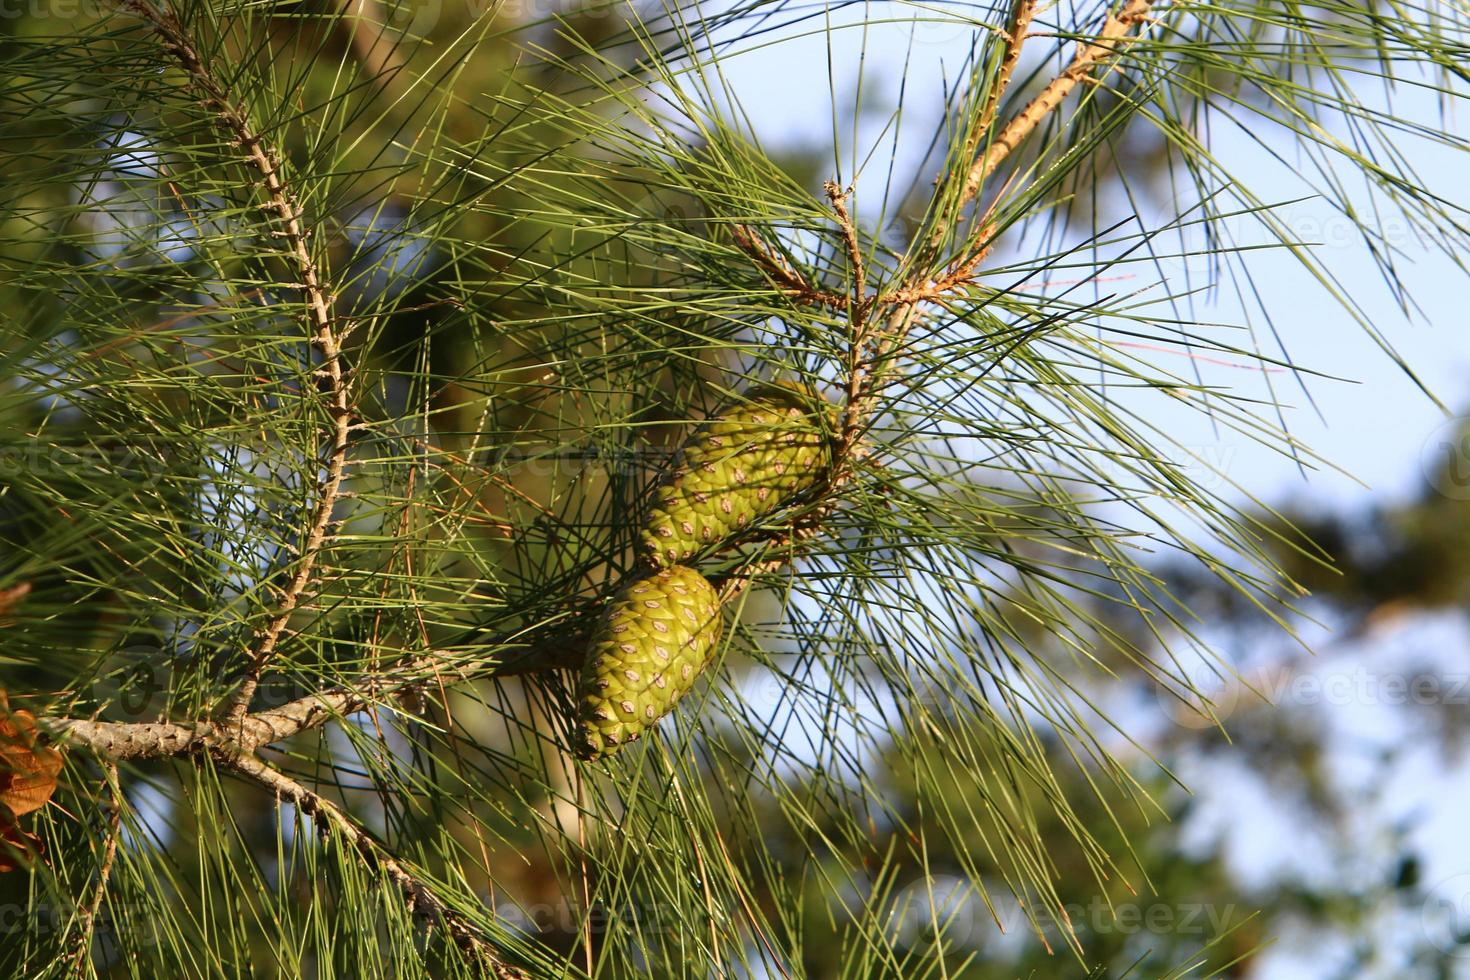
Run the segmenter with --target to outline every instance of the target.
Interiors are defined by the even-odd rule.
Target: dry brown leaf
[[[45,806],[55,791],[63,760],[61,751],[40,743],[40,733],[33,714],[23,710],[11,710],[5,692],[0,691],[0,840],[10,847],[0,846],[0,872],[15,870],[18,866],[9,854],[11,849],[38,854],[42,851],[40,839],[19,828],[18,818]]]
[[[39,837],[20,828],[14,817],[7,808],[0,806],[0,873],[8,872],[22,869],[27,862],[20,859],[21,854],[38,857],[44,853],[44,845]]]

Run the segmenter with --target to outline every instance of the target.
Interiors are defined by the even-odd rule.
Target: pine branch
[[[104,778],[110,800],[109,815],[101,862],[98,868],[91,896],[79,916],[79,933],[72,941],[72,947],[68,956],[71,974],[80,974],[84,963],[91,954],[96,918],[106,897],[121,834],[121,821],[123,798],[118,779],[117,763],[108,761],[103,764]]]
[[[385,665],[381,672],[363,676],[351,684],[312,693],[275,708],[245,714],[236,720],[211,721],[113,722],[75,718],[41,717],[37,723],[59,740],[83,748],[105,761],[184,757],[209,753],[247,754],[378,705],[391,698],[405,697],[454,684],[580,668],[585,655],[585,635],[574,630],[507,650],[517,640],[501,637],[492,656],[468,659],[452,650],[434,650],[408,661]],[[788,530],[772,534],[762,532],[732,540],[726,550],[755,547],[755,557],[718,582],[722,601],[729,601],[764,575],[787,565],[794,546],[817,535],[835,505],[834,485],[824,486],[814,502]],[[606,596],[616,593],[625,583],[620,578],[603,589]]]
[[[296,807],[311,818],[323,833],[338,837],[355,849],[365,862],[398,887],[414,914],[425,920],[431,928],[443,928],[467,962],[486,968],[499,980],[530,980],[529,974],[507,963],[497,949],[457,911],[436,894],[435,890],[390,853],[335,804],[252,755],[217,754],[216,758],[223,766],[250,779]]]
[[[969,284],[992,247],[994,235],[988,222],[981,221],[980,246],[954,263],[946,273],[931,280],[919,270],[892,291],[868,298],[860,242],[846,204],[851,192],[829,182],[825,188],[843,238],[854,279],[852,296],[842,297],[820,291],[771,254],[745,226],[734,225],[735,242],[773,281],[798,302],[843,310],[849,317],[849,358],[845,381],[845,400],[834,456],[833,486],[844,481],[843,470],[858,441],[877,388],[876,366],[903,343],[919,306],[937,300]],[[973,201],[983,183],[1020,143],[1083,82],[1108,55],[1119,52],[1133,39],[1129,32],[1151,18],[1152,0],[1129,0],[1121,12],[1110,14],[1093,40],[1080,46],[1071,63],[990,139],[1002,99],[1013,78],[1028,31],[1039,6],[1038,0],[1016,0],[1008,28],[1004,33],[1006,50],[974,130],[966,141],[966,152],[976,154],[960,185],[953,212],[957,216]],[[950,222],[940,222],[926,242],[927,250],[937,249],[950,229]],[[882,328],[873,332],[868,326],[871,311],[887,307],[890,311]],[[944,194],[942,187],[934,196],[938,201]]]
[[[1107,56],[1120,53],[1136,39],[1132,28],[1147,23],[1154,5],[1151,0],[1129,0],[1119,13],[1110,13],[1094,40],[1080,46],[1070,65],[1050,82],[988,142],[967,171],[956,206],[956,214],[974,199],[985,181],[1042,121],[1053,113],[1078,85],[1092,78],[1092,70]],[[1011,62],[1011,54],[1018,58],[1023,38],[1013,34],[1006,62]],[[1026,10],[1024,29],[1034,10]]]
[[[1004,32],[1005,51],[1001,64],[988,92],[986,104],[982,110],[975,130],[966,144],[967,151],[973,155],[979,140],[989,133],[997,117],[1001,102],[1014,76],[1030,26],[1039,7],[1039,0],[1015,0],[1009,28]]]
[[[846,205],[851,195],[851,189],[844,190],[835,182],[827,181],[824,188],[837,219],[845,247],[853,279],[852,289],[847,301],[850,328],[856,337],[862,334],[867,302],[865,265],[858,232]]]
[[[846,206],[851,190],[844,191],[836,183],[828,181],[825,188],[845,244],[853,278],[852,291],[847,303],[848,325],[848,358],[845,383],[845,402],[838,440],[833,457],[834,470],[840,473],[845,460],[855,441],[861,409],[861,396],[868,367],[865,351],[869,341],[868,320],[870,302],[866,292],[865,268],[857,229]]]
[[[1152,0],[1129,0],[1123,11],[1109,16],[1093,41],[1080,46],[1071,64],[1010,120],[976,158],[967,173],[960,195],[961,205],[972,200],[983,182],[1051,112],[1055,111],[1077,86],[1090,78],[1094,68],[1107,56],[1122,52],[1137,36],[1130,36],[1134,28],[1147,22],[1151,16]],[[1019,53],[1018,41],[1014,49]]]
[[[283,741],[303,731],[319,727],[368,708],[388,698],[412,694],[450,684],[576,668],[584,657],[579,635],[558,636],[509,652],[500,651],[493,657],[467,660],[451,651],[434,651],[412,660],[387,666],[381,673],[365,676],[353,685],[332,688],[291,701],[278,707],[244,715],[237,720],[128,723],[66,718],[41,718],[37,722],[59,740],[84,747],[101,759],[113,761],[181,757],[216,751],[246,753]]]
[[[995,120],[999,97],[1012,77],[1036,4],[1023,1],[1017,6],[999,76],[982,116],[977,132],[967,143],[967,150],[974,152],[978,141],[985,141],[965,174],[952,214],[957,217],[976,196],[984,182],[999,166],[1066,98],[1080,84],[1092,80],[1092,72],[1108,55],[1119,54],[1136,39],[1133,29],[1150,21],[1152,0],[1129,0],[1122,11],[1110,14],[1093,40],[1079,47],[1072,61],[1064,71],[1050,81],[1037,96],[1010,119],[993,138],[987,138]],[[937,249],[950,229],[950,222],[940,222],[929,238],[929,247]],[[970,264],[972,257],[966,257],[958,265]]]
[[[96,722],[43,720],[42,724],[57,737],[84,745],[103,759],[114,801],[111,828],[91,900],[82,914],[83,935],[73,953],[78,963],[88,948],[94,918],[102,900],[117,850],[121,800],[116,778],[118,760],[205,754],[230,769],[247,777],[302,809],[326,832],[337,834],[351,844],[364,860],[398,886],[416,914],[445,930],[465,958],[504,980],[526,980],[527,974],[506,963],[492,945],[427,885],[356,824],[337,806],[269,766],[251,751],[289,730],[291,734],[355,709],[353,701],[345,696],[336,702],[337,711],[326,710],[334,697],[329,694],[257,716],[248,716],[236,727],[208,721],[193,725],[100,723]]]
[[[169,722],[129,723],[108,722],[79,719],[41,717],[37,724],[67,746],[82,746],[104,761],[119,761],[150,758],[181,757],[207,750],[220,733],[217,724],[209,721],[180,723]],[[242,724],[236,731],[248,731]]]
[[[752,230],[742,224],[734,224],[731,229],[732,236],[736,244],[779,289],[799,304],[828,307],[840,311],[847,310],[848,302],[846,297],[817,287],[771,252]]]
[[[298,563],[274,614],[260,633],[249,657],[245,678],[224,711],[227,722],[238,723],[247,712],[255,690],[310,582],[325,542],[344,479],[353,416],[329,286],[324,281],[309,250],[302,211],[282,175],[281,156],[256,130],[244,108],[234,103],[228,91],[202,59],[192,38],[173,14],[145,0],[119,0],[145,19],[186,73],[204,106],[214,111],[217,121],[257,173],[266,198],[261,207],[274,212],[281,226],[279,233],[293,259],[297,281],[285,284],[302,292],[313,334],[311,340],[323,359],[317,374],[327,390],[331,420],[323,441],[326,471],[317,488],[308,526],[300,545]]]
[[[334,405],[341,406],[331,446],[337,466],[329,471],[298,570],[281,611],[273,618],[255,651],[251,671],[223,721],[116,723],[74,719],[46,719],[48,729],[110,760],[184,756],[206,751],[249,752],[362,710],[389,697],[425,690],[432,686],[576,667],[582,658],[576,634],[554,637],[521,650],[466,662],[449,651],[432,651],[345,686],[312,694],[277,708],[250,714],[248,701],[304,588],[326,537],[332,505],[339,496],[350,416],[346,385],[339,370],[331,374]],[[882,364],[903,342],[920,306],[966,284],[989,249],[982,249],[935,282],[910,281],[889,293],[868,298],[860,238],[846,205],[850,193],[829,182],[826,189],[853,274],[852,294],[842,297],[814,287],[765,248],[748,228],[734,226],[735,241],[774,281],[800,300],[842,309],[849,314],[850,354],[846,398],[828,479],[792,530],[773,537],[755,531],[731,543],[743,548],[765,537],[764,555],[727,577],[720,590],[726,600],[789,561],[793,545],[814,536],[836,503],[835,492],[851,478],[858,443],[873,406]],[[1072,65],[1004,128],[1005,144],[1014,147],[1111,48],[1105,42],[1146,19],[1149,3],[1133,2],[1123,13],[1110,17],[1099,39],[1080,50]],[[278,177],[266,180],[274,199],[284,200],[289,222],[323,353],[334,352],[327,363],[338,368],[336,338],[325,296],[305,247],[298,212]],[[191,73],[204,70],[169,15],[153,11],[168,44]],[[1008,77],[1033,10],[1021,3],[1012,30],[1013,41],[1000,71]],[[200,83],[213,106],[229,105],[206,72]],[[250,131],[241,112],[220,112],[232,130]],[[252,141],[266,174],[277,172],[259,139]],[[871,329],[870,309],[890,308],[881,328]],[[1001,159],[985,153],[976,162],[977,168],[990,168]],[[144,0],[125,0],[131,6],[150,9]],[[982,116],[995,112],[988,102]]]
[[[1073,61],[987,143],[967,170],[952,213],[957,217],[976,196],[982,184],[1018,145],[1083,82],[1091,79],[1091,73],[1108,55],[1122,51],[1134,38],[1129,32],[1151,19],[1152,0],[1129,0],[1122,11],[1109,16],[1093,41],[1079,47]],[[924,273],[924,263],[916,263],[915,272],[896,289],[876,299],[874,306],[891,306],[884,327],[873,340],[868,358],[861,366],[861,384],[852,385],[844,418],[842,446],[851,446],[862,419],[870,410],[880,380],[877,365],[883,364],[891,353],[901,347],[920,308],[968,285],[994,244],[990,221],[980,220],[979,247],[955,262],[944,274],[931,281]],[[1013,76],[1027,31],[1036,11],[1037,3],[1018,0],[1007,35],[1007,50],[976,130],[966,145],[971,150],[994,125],[1001,95]],[[950,230],[950,222],[941,221],[931,234],[926,246],[936,249]]]
[[[965,157],[975,157],[981,140],[988,138],[995,124],[1001,102],[1014,76],[1030,26],[1039,7],[1039,0],[1015,0],[1009,28],[1003,32],[1005,51],[996,76],[989,89],[986,102],[975,125],[965,143]],[[929,252],[938,252],[948,227],[942,224],[932,233],[927,245]],[[959,198],[953,212],[958,215],[978,191],[978,180],[967,196],[963,186]],[[942,186],[935,196],[936,201],[946,197],[946,189]]]
[[[318,727],[378,704],[389,697],[400,697],[452,684],[578,668],[584,657],[581,635],[556,637],[521,650],[498,654],[492,658],[463,661],[448,651],[436,651],[405,663],[388,666],[383,672],[361,678],[350,687],[339,687],[306,696],[273,709],[249,714],[242,720],[235,743],[248,750],[280,742],[302,731]]]

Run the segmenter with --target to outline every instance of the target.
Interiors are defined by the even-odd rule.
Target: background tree
[[[1306,176],[1373,247],[1391,218],[1454,256],[1464,248],[1463,214],[1413,170],[1413,143],[1461,147],[1451,128],[1401,118],[1361,91],[1363,78],[1462,99],[1466,21],[1453,6],[988,2],[944,13],[975,40],[916,171],[874,166],[910,143],[901,91],[875,144],[856,138],[870,88],[861,84],[830,161],[778,159],[764,150],[720,67],[741,50],[828,25],[825,10],[749,3],[709,10],[600,4],[537,12],[392,6],[120,3],[62,18],[48,8],[5,22],[3,287],[7,483],[0,501],[4,585],[17,588],[0,635],[16,777],[45,777],[34,724],[66,752],[54,805],[7,820],[7,856],[28,867],[0,883],[29,915],[2,954],[16,975],[762,975],[926,976],[1013,968],[949,932],[962,899],[1016,910],[1039,943],[1035,971],[1136,963],[1151,976],[1229,969],[1262,935],[1231,920],[1147,955],[1074,918],[1077,900],[1161,886],[1146,831],[1171,810],[1170,789],[1095,693],[1118,675],[1210,705],[1183,659],[1207,641],[1189,616],[1208,597],[1281,625],[1322,556],[1279,515],[1244,510],[1191,476],[1152,418],[1183,411],[1311,461],[1283,428],[1275,386],[1305,378],[1265,314],[1246,330],[1193,317],[1191,273],[1250,294],[1246,252],[1272,246],[1320,279],[1324,297],[1378,336],[1346,286],[1215,153],[1225,127],[1300,153]],[[657,481],[692,425],[771,378],[800,379],[832,400],[828,464],[794,504],[700,557],[730,620],[710,678],[652,737],[603,763],[571,760],[571,680],[603,602],[640,571],[634,546]],[[896,893],[901,873],[942,858],[961,892]],[[1173,184],[1161,227],[1137,218],[1142,165]],[[932,935],[920,943],[892,925],[921,896]],[[1181,874],[1212,895],[1232,886],[1204,859]],[[1254,365],[1253,382],[1224,387],[1211,365]],[[1160,288],[1112,288],[1120,270],[1162,281]]]

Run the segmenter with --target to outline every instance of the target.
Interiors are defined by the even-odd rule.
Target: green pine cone
[[[576,751],[585,760],[607,757],[657,723],[691,687],[710,660],[722,629],[718,593],[702,575],[690,568],[676,565],[631,583],[613,598],[599,627],[592,638],[578,688],[579,713]]]
[[[659,497],[640,536],[644,556],[657,568],[685,561],[748,525],[776,511],[825,473],[830,459],[829,439],[812,413],[810,395],[794,385],[763,385],[758,397],[730,413],[706,422],[687,444],[683,464],[659,490]]]

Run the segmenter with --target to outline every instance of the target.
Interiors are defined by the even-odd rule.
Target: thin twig
[[[302,212],[282,175],[279,155],[254,128],[245,110],[235,103],[204,62],[188,32],[173,14],[146,0],[120,0],[123,5],[145,19],[189,77],[190,83],[256,172],[265,197],[262,208],[273,213],[281,228],[277,233],[293,260],[296,282],[288,284],[303,294],[313,342],[323,361],[316,375],[325,382],[331,420],[323,441],[326,471],[318,486],[308,526],[298,549],[300,557],[274,614],[259,633],[247,664],[245,678],[224,712],[227,722],[238,722],[247,713],[252,696],[310,582],[328,534],[345,473],[352,414],[330,292],[308,248]]]
[[[848,301],[849,334],[843,411],[839,426],[839,434],[833,457],[834,475],[842,472],[842,464],[855,441],[859,426],[861,397],[868,368],[867,348],[869,343],[868,317],[870,305],[866,292],[865,272],[860,241],[857,230],[846,205],[851,190],[845,191],[834,182],[827,181],[825,189],[844,240],[853,277],[852,291]]]
[[[769,250],[752,230],[741,224],[731,225],[731,233],[737,247],[754,261],[757,265],[778,288],[798,303],[826,307],[844,312],[848,305],[847,297],[816,287]]]
[[[1025,139],[1107,55],[1123,49],[1134,27],[1148,21],[1152,6],[1151,0],[1129,0],[1121,13],[1110,14],[1096,38],[1080,47],[1069,66],[991,137],[1003,95],[1013,78],[1030,25],[1038,7],[1036,0],[1016,0],[1006,35],[1006,50],[974,129],[966,142],[967,152],[976,154],[959,188],[952,212],[957,217],[975,198],[983,182],[1016,147]],[[871,411],[879,366],[905,340],[919,306],[968,286],[993,245],[994,231],[988,218],[980,222],[979,246],[963,255],[944,274],[931,281],[923,272],[923,263],[917,264],[915,273],[898,287],[873,301],[873,307],[890,306],[883,328],[857,346],[857,359],[850,362],[846,382],[846,399],[834,461],[839,471],[857,443],[863,422]],[[940,221],[925,244],[928,250],[936,250],[950,230],[950,222]]]
[[[469,659],[451,650],[434,650],[405,662],[385,665],[382,673],[361,678],[352,685],[316,692],[272,709],[246,714],[234,722],[210,721],[129,723],[67,718],[43,717],[37,722],[55,737],[82,746],[103,759],[116,760],[183,757],[226,748],[243,753],[276,744],[302,732],[322,726],[398,696],[447,684],[576,668],[584,655],[582,635],[574,632],[506,649],[510,641],[498,646],[494,654]]]
[[[974,153],[979,140],[989,133],[997,117],[1001,102],[1014,76],[1030,26],[1039,6],[1039,0],[1013,0],[1013,10],[1008,29],[1004,33],[1005,52],[995,78],[988,91],[986,103],[979,117],[977,126],[966,145],[970,154]]]
[[[1108,56],[1120,52],[1136,39],[1133,29],[1151,20],[1152,0],[1128,0],[1121,12],[1110,14],[1093,40],[1080,45],[1071,63],[990,139],[988,131],[994,127],[1000,96],[1012,77],[1030,24],[1036,12],[1036,4],[1017,0],[1008,34],[1007,50],[976,130],[971,149],[982,144],[965,175],[951,213],[957,217],[976,196],[982,184],[1006,158]],[[920,304],[942,301],[943,297],[968,285],[993,245],[994,233],[990,217],[997,205],[992,204],[990,212],[979,221],[978,246],[957,260],[945,274],[930,282],[919,262],[913,276],[879,300],[877,306],[892,302],[884,327],[874,342],[861,390],[850,401],[843,428],[847,441],[854,437],[857,421],[869,411],[878,385],[878,366],[904,343]],[[950,229],[949,222],[939,222],[926,245],[936,249]]]
[[[847,303],[851,329],[855,336],[861,334],[867,302],[865,264],[863,258],[861,244],[855,224],[846,205],[852,193],[851,189],[844,190],[835,182],[827,181],[824,188],[834,212],[846,247],[848,261],[853,277],[853,285]]]
[[[993,138],[987,139],[968,169],[953,212],[957,214],[975,197],[983,183],[995,170],[1045,118],[1058,108],[1069,94],[1090,75],[1097,64],[1110,55],[1120,53],[1135,39],[1132,30],[1150,19],[1152,0],[1128,0],[1122,11],[1109,16],[1093,40],[1080,45],[1070,65],[1057,76],[1029,103],[1007,122]],[[1021,37],[1011,42],[1018,56]],[[941,239],[946,229],[942,227],[935,231]]]
[[[292,804],[312,819],[323,832],[336,836],[353,847],[366,862],[399,888],[413,913],[427,922],[430,928],[442,928],[467,960],[488,968],[499,980],[531,980],[526,972],[505,962],[501,955],[463,915],[447,903],[424,881],[349,817],[339,806],[252,755],[239,756],[221,753],[216,758],[222,765],[248,778]]]
[[[975,159],[981,143],[989,137],[994,127],[1002,100],[1014,76],[1030,26],[1039,6],[1038,0],[1013,0],[1012,14],[1007,30],[1000,32],[1004,39],[1005,51],[1000,65],[988,91],[987,99],[974,126],[969,132],[964,145],[964,159]],[[973,198],[978,189],[978,181],[972,189],[966,179],[951,213],[958,216]],[[949,228],[948,222],[941,222],[934,230],[927,244],[928,252],[937,252]],[[942,187],[935,195],[941,201],[947,192],[947,187]]]
[[[123,801],[118,778],[118,768],[115,762],[107,761],[103,763],[104,777],[110,800],[108,825],[103,846],[103,852],[91,896],[79,916],[79,933],[73,941],[68,957],[70,964],[70,973],[79,974],[91,951],[96,918],[105,899],[121,833],[121,816]]]

